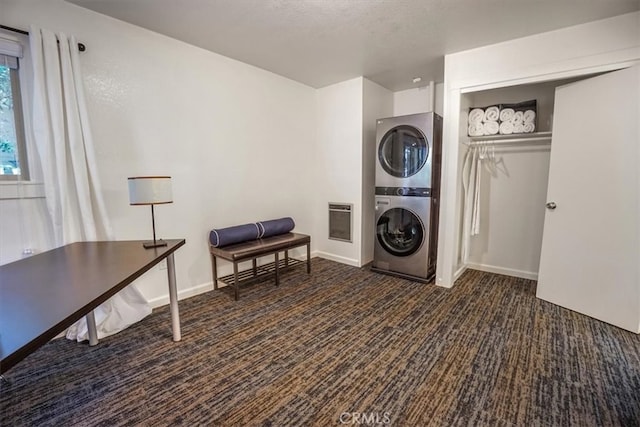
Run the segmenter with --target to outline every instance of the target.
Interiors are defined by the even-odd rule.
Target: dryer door
[[[425,230],[422,222],[419,217],[409,210],[401,208],[392,208],[382,214],[377,221],[376,232],[378,241],[384,250],[395,256],[402,257],[408,256],[413,254],[419,250],[424,240]]]
[[[378,149],[378,159],[383,169],[392,176],[402,178],[406,178],[416,174],[426,163],[429,153],[429,148],[427,140],[423,133],[418,129],[412,126],[406,125],[401,125],[393,128],[386,132],[380,141]]]

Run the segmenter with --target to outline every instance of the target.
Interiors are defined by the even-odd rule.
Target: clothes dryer
[[[434,113],[422,113],[411,115],[378,119],[376,128],[377,156],[375,176],[375,187],[413,187],[432,188],[434,173],[434,159],[439,148],[433,142],[441,137],[442,118]]]

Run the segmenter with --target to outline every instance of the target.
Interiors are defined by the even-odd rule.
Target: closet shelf
[[[533,133],[512,135],[494,135],[475,137],[469,137],[469,141],[464,144],[469,146],[492,145],[501,145],[505,144],[520,145],[525,145],[531,143],[551,143],[552,132],[537,132]]]

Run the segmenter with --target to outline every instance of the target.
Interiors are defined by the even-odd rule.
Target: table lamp
[[[156,240],[154,210],[154,205],[159,204],[173,203],[172,197],[171,176],[141,176],[139,177],[129,177],[128,182],[130,205],[151,205],[153,236],[153,241],[145,242],[142,244],[146,249],[164,246],[168,244],[162,240]]]

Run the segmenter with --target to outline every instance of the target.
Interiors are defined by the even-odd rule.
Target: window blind
[[[0,65],[6,66],[10,68],[17,69],[18,67],[18,58],[22,58],[23,54],[23,49],[21,44],[13,40],[8,39],[0,37]]]

